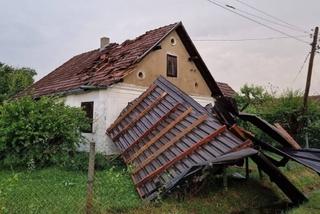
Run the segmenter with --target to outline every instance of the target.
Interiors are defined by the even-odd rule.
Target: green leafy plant
[[[4,64],[0,62],[0,103],[21,91],[32,84],[34,81],[33,77],[37,74],[34,69],[22,67],[23,68],[17,68]]]
[[[271,123],[280,123],[303,147],[306,133],[309,135],[310,143],[312,147],[320,147],[320,103],[310,99],[308,102],[308,109],[305,113],[302,111],[303,103],[303,94],[299,91],[288,90],[277,96],[273,93],[269,93],[261,87],[255,86],[246,86],[241,89],[241,93],[236,97],[237,101],[240,105],[244,103],[249,103],[245,110],[246,112],[256,114]],[[262,132],[251,125],[242,123],[241,125],[255,133],[257,136],[263,140],[270,141],[270,139]]]
[[[88,170],[89,154],[90,153],[84,152],[76,152],[71,155],[62,157],[59,158],[61,159],[56,161],[58,162],[61,168],[71,171],[82,171],[86,172]],[[111,156],[107,156],[101,153],[97,153],[95,156],[95,170],[103,170],[111,168],[112,166],[123,167],[124,165],[120,158],[116,158]]]
[[[79,108],[66,106],[57,99],[53,98],[44,97],[36,101],[29,97],[25,97],[18,100],[4,103],[0,108],[0,164],[4,166],[19,166],[33,168],[48,165],[56,162],[63,157],[67,157],[75,153],[78,146],[83,141],[80,129],[88,126],[89,124],[84,112]]]

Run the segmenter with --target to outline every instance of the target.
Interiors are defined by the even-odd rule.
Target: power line
[[[265,21],[282,27],[287,28],[291,30],[300,32],[308,34],[306,31],[298,29],[294,27],[290,26],[286,24],[282,24],[278,22],[262,17],[252,13],[248,12],[244,10],[242,10],[230,5],[227,5],[225,6],[235,10],[239,10],[238,11],[250,16],[253,16],[254,17]]]
[[[248,7],[261,13],[278,21],[294,28],[298,30],[302,31],[306,33],[308,33],[308,32],[301,28],[295,25],[289,23],[268,13],[249,4],[240,0],[234,0]]]
[[[293,37],[284,36],[282,37],[274,37],[256,38],[250,38],[232,39],[194,39],[191,41],[200,42],[236,42],[249,41],[253,41],[270,40],[286,39],[290,39]],[[307,37],[309,36],[299,35],[293,36],[297,38],[300,37]]]
[[[310,53],[309,51],[305,58],[297,74],[292,82],[293,83],[294,83],[302,71],[305,65],[307,60],[310,55]]]
[[[282,34],[298,41],[307,44],[309,44],[309,42],[302,40],[291,35],[275,28],[267,25],[254,19],[237,12],[222,5],[212,0],[207,0],[208,2],[213,4],[219,7],[229,11],[251,21],[263,26],[267,28]]]

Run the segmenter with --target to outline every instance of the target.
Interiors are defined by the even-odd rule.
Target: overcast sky
[[[102,0],[57,0],[51,1],[37,0],[12,0],[8,1],[0,0],[0,61],[15,66],[25,66],[33,68],[38,72],[37,80],[42,77],[76,54],[91,50],[99,47],[99,37],[104,36],[110,37],[112,42],[121,42],[127,39],[136,37],[148,30],[175,22],[182,21],[187,31],[193,40],[206,39],[215,39],[230,40],[280,37],[284,35],[273,31],[216,6],[205,0],[163,0],[159,1],[145,0],[125,0],[110,1]],[[279,90],[283,90],[287,88],[304,89],[307,70],[307,64],[297,77],[298,71],[310,49],[310,45],[291,39],[277,39],[273,40],[231,41],[194,42],[210,70],[216,80],[229,83],[236,91],[245,83],[252,83]],[[249,4],[310,32],[311,28],[320,24],[320,0],[255,0],[241,0]],[[315,65],[311,90],[311,94],[320,94],[320,53],[315,56]],[[235,0],[216,0],[222,4],[232,5],[235,9],[264,16]],[[270,23],[266,24],[294,36],[305,36],[304,32],[298,32]],[[310,36],[298,38],[311,43]],[[252,18],[258,21],[264,22],[257,18]],[[268,19],[272,18],[263,16]]]

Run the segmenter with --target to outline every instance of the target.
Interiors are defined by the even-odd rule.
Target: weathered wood
[[[228,182],[227,171],[227,167],[223,167],[223,185],[224,191],[227,191],[228,189]]]
[[[138,143],[152,131],[167,117],[177,109],[177,107],[182,103],[178,103],[174,105],[174,107],[167,112],[161,117],[149,128],[140,136],[131,144],[122,152],[122,156],[126,162],[127,158],[125,157],[125,153],[127,153],[132,147]]]
[[[250,174],[249,169],[249,160],[247,156],[245,159],[245,171],[246,177],[245,175],[246,179],[247,181],[249,178],[249,172]]]
[[[155,89],[156,85],[154,84],[150,86],[141,96],[136,99],[132,105],[128,107],[127,111],[125,112],[117,118],[114,122],[107,130],[107,132],[109,132],[118,125],[120,121],[121,121],[126,117],[127,117],[129,113],[131,113],[133,109],[137,107],[143,99],[144,99]]]
[[[140,186],[147,182],[149,180],[156,176],[170,167],[177,162],[189,155],[201,146],[211,141],[211,140],[219,135],[226,130],[226,126],[225,125],[221,127],[207,136],[196,143],[179,155],[173,159],[167,162],[163,165],[154,171],[143,178],[135,185]]]
[[[183,137],[186,135],[196,127],[199,125],[209,117],[206,114],[201,116],[191,124],[180,132],[173,138],[168,142],[161,147],[154,153],[151,155],[140,164],[139,165],[138,167],[133,170],[133,174],[137,173],[138,171],[142,169],[157,157],[173,145]]]
[[[162,101],[161,100],[168,94],[165,92],[163,92],[160,96],[155,99],[150,105],[140,113],[128,124],[114,136],[113,136],[112,140],[113,140],[117,139],[120,135],[126,131],[136,123],[147,113],[152,109],[158,104]]]
[[[230,152],[235,152],[245,148],[250,147],[253,145],[252,141],[249,139],[247,139],[244,143],[239,145],[236,147],[233,148],[233,150],[232,148]]]
[[[181,121],[189,114],[192,112],[192,107],[190,107],[180,115],[177,118],[164,128],[155,136],[147,143],[143,146],[135,153],[134,152],[133,156],[128,159],[127,162],[131,162],[135,159],[141,154],[148,148],[157,141],[171,129],[177,124]]]
[[[276,123],[274,124],[275,126],[283,137],[284,137],[293,148],[297,150],[300,149],[301,149],[301,147],[292,137],[279,123]]]
[[[89,162],[88,168],[88,172],[87,189],[87,194],[86,209],[86,213],[89,214],[93,213],[93,193],[94,177],[95,153],[95,144],[94,142],[90,142]]]
[[[246,140],[247,138],[245,134],[239,127],[237,124],[235,124],[230,127],[230,131],[232,132],[243,140]]]

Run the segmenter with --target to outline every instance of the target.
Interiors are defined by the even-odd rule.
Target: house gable
[[[144,34],[132,40],[126,40],[121,44],[111,43],[102,50],[97,49],[75,56],[49,74],[38,81],[25,90],[15,96],[18,97],[28,94],[34,97],[39,97],[45,95],[66,95],[66,94],[87,92],[88,90],[105,89],[119,82],[123,81],[142,63],[148,64],[148,56],[153,53],[159,51],[159,46],[163,45],[164,49],[172,52],[178,50],[171,50],[166,46],[167,42],[163,41],[171,37],[168,35],[176,36],[177,43],[184,43],[178,45],[184,58],[178,66],[187,68],[184,75],[191,70],[196,73],[200,72],[202,79],[197,74],[180,79],[181,85],[177,85],[190,94],[201,94],[201,95],[218,97],[223,95],[220,89],[199,54],[183,26],[181,22],[179,22],[148,31]],[[152,78],[152,80],[147,82],[151,83],[156,78]],[[183,55],[186,50],[189,55]],[[182,69],[178,68],[181,76]],[[151,59],[156,62],[160,59]],[[207,87],[210,89],[210,95],[208,92]],[[165,68],[160,72],[165,72]],[[172,82],[177,84],[177,80]],[[191,60],[189,63],[186,58]],[[204,80],[206,84],[202,84]],[[190,83],[193,85],[191,88]]]
[[[131,73],[123,79],[124,83],[142,86],[147,87],[156,79],[161,75],[164,76],[171,82],[187,93],[191,95],[202,96],[211,96],[212,92],[211,91],[195,63],[191,59],[190,55],[176,30],[174,30],[167,35],[158,45],[157,47],[143,58],[142,61],[137,64],[132,73]],[[167,76],[167,55],[177,56],[177,77],[171,77]]]

